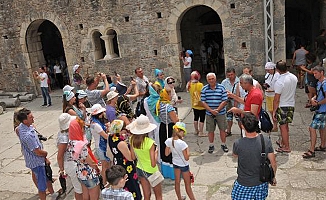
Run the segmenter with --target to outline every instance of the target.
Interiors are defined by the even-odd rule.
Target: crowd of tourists
[[[187,133],[185,124],[179,120],[177,106],[183,102],[174,89],[176,81],[172,76],[164,77],[164,72],[158,68],[154,70],[156,80],[149,81],[140,67],[135,69],[135,77],[130,80],[129,84],[124,84],[120,75],[116,73],[112,77],[100,72],[84,79],[80,76],[76,76],[75,85],[67,85],[63,87],[63,101],[62,114],[58,117],[59,129],[57,137],[57,160],[60,178],[68,176],[71,180],[75,194],[75,199],[141,199],[150,200],[152,190],[157,200],[162,199],[162,179],[175,180],[175,191],[178,200],[187,198],[181,194],[180,185],[182,176],[188,198],[194,200],[195,196],[191,187],[193,179],[189,164],[189,147],[183,139]],[[231,67],[226,69],[226,78],[219,84],[214,73],[207,73],[205,86],[201,81],[201,73],[191,70],[191,51],[187,51],[185,57],[181,58],[185,66],[184,72],[187,82],[186,89],[189,93],[194,116],[193,125],[197,137],[209,137],[208,153],[212,154],[215,150],[214,140],[216,127],[218,127],[222,150],[226,153],[230,150],[226,144],[227,137],[233,134],[231,130],[234,118],[238,123],[242,137],[234,142],[232,153],[238,160],[238,176],[234,183],[231,199],[265,199],[268,194],[268,184],[276,185],[276,161],[270,137],[264,135],[261,139],[260,120],[265,98],[266,110],[270,113],[272,128],[269,132],[280,132],[280,137],[276,142],[279,147],[275,151],[285,153],[291,153],[288,124],[292,122],[295,106],[295,95],[298,79],[295,75],[289,72],[285,61],[275,63],[269,62],[265,65],[266,74],[264,82],[260,83],[253,78],[253,70],[248,67],[243,68],[242,75],[237,78],[236,69]],[[47,192],[55,196],[52,186],[52,178],[47,176],[47,170],[44,166],[50,166],[46,153],[37,135],[31,110],[24,108],[18,110],[15,114],[16,123],[15,130],[20,139],[27,167],[31,169],[34,182],[39,191],[40,199],[45,199]],[[325,93],[326,87],[323,67],[316,63],[313,53],[304,54],[308,63],[298,67],[306,72],[308,101],[307,105],[314,113],[310,127],[311,147],[303,154],[303,158],[308,159],[315,156],[315,151],[326,151],[325,127],[326,107]],[[261,180],[260,173],[262,142],[274,175],[269,182]],[[316,148],[316,130],[320,130],[321,144]],[[34,73],[41,81],[46,81],[41,68],[41,74]],[[51,105],[51,100],[47,103],[48,94],[44,88],[46,98],[43,105]],[[73,70],[79,72],[81,68],[79,65]],[[86,84],[86,89],[82,91],[81,84]],[[206,131],[203,130],[206,121]],[[63,186],[61,193],[65,192]]]

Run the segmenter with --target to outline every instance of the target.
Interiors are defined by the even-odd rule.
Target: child
[[[177,122],[173,127],[173,133],[172,137],[167,139],[165,142],[166,145],[165,154],[167,157],[172,151],[172,160],[174,169],[175,177],[175,191],[178,198],[178,200],[182,200],[186,198],[181,196],[180,188],[181,174],[182,171],[182,178],[183,176],[186,192],[188,196],[191,200],[195,200],[194,194],[193,194],[191,186],[191,177],[190,179],[191,174],[189,168],[189,162],[188,164],[189,156],[189,149],[187,143],[182,140],[185,135],[186,135],[186,131],[185,124],[182,122]]]
[[[106,178],[110,185],[110,187],[108,188],[104,188],[101,193],[102,193],[102,198],[105,200],[117,199],[124,200],[134,200],[132,193],[123,189],[124,186],[127,180],[128,174],[127,176],[126,171],[122,166],[118,165],[115,165],[110,168],[106,170]]]

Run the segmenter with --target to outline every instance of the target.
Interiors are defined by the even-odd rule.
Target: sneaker
[[[209,146],[209,148],[208,153],[212,154],[215,149],[215,147],[213,146]]]
[[[52,104],[49,104],[45,107],[49,107],[53,105]]]
[[[221,149],[226,153],[229,151],[228,147],[225,145],[221,145]]]
[[[48,105],[44,104],[39,107],[44,107]]]

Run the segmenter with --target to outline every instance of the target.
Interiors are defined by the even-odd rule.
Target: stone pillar
[[[100,37],[105,42],[106,54],[104,58],[105,60],[110,59],[111,59],[119,56],[114,52],[113,39],[116,36],[114,35],[105,35]]]

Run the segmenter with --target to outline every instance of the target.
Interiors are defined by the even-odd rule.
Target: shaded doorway
[[[59,30],[53,23],[48,20],[40,19],[32,22],[29,26],[26,33],[26,39],[27,49],[30,60],[31,67],[32,71],[37,71],[39,67],[46,66],[48,75],[50,80],[50,85],[51,89],[62,87],[62,85],[69,84],[70,82],[68,70],[61,34]],[[58,65],[60,70],[56,71],[54,70],[54,65]],[[61,73],[62,79],[58,80],[58,77]],[[57,71],[58,73],[56,76]]]
[[[207,74],[209,72],[215,72],[219,76],[224,76],[224,72],[225,68],[224,63],[223,37],[222,30],[222,24],[221,20],[219,16],[212,8],[205,6],[195,6],[187,11],[183,16],[180,25],[182,45],[183,51],[190,49],[194,52],[192,64],[192,69],[198,71],[203,74]]]
[[[319,35],[320,29],[320,14],[321,2],[318,0],[310,1],[312,0],[286,0],[285,5],[285,21],[286,43],[286,59],[292,59],[294,51],[299,48],[300,48],[300,44],[304,45],[309,52],[314,52],[315,50],[314,44],[315,38]]]

